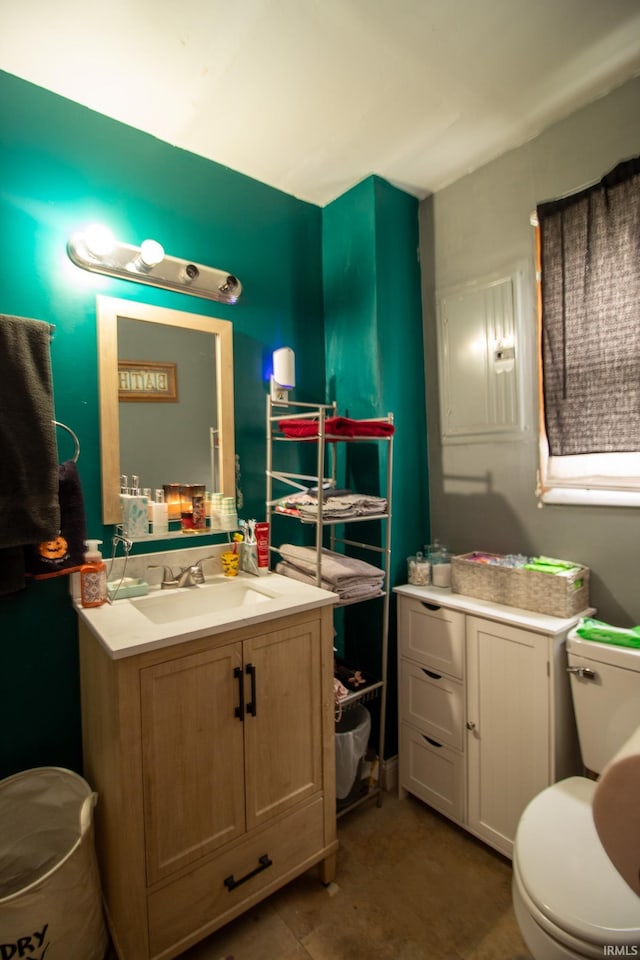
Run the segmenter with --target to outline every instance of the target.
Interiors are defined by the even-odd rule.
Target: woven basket
[[[589,606],[589,568],[578,564],[576,571],[567,576],[551,574],[478,562],[472,559],[478,554],[474,552],[453,557],[451,573],[452,591],[469,596],[557,617],[567,618],[583,611]],[[499,558],[498,554],[488,554]]]

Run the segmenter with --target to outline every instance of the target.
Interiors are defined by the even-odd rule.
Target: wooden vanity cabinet
[[[82,621],[80,625],[84,774],[98,794],[96,840],[109,925],[120,960],[170,960],[317,862],[324,882],[332,880],[336,850],[331,608],[326,607],[120,659],[111,658]]]

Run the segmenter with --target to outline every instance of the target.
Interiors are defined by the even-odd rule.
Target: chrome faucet
[[[202,569],[196,564],[192,565],[189,565],[180,570],[177,577],[178,583],[178,587],[182,588],[185,587],[197,586],[200,584],[204,583],[204,575]]]
[[[205,560],[213,559],[213,557],[203,557],[194,564],[190,564],[180,569],[176,575],[169,566],[162,566],[163,571],[163,575],[161,583],[161,589],[173,589],[197,586],[205,582],[204,573],[202,569],[202,565]],[[162,565],[150,565],[150,568],[156,568]]]

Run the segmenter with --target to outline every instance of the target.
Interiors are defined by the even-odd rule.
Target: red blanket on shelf
[[[334,417],[325,419],[325,434],[330,438],[372,437],[376,438],[391,436],[394,432],[394,425],[386,420],[358,420],[341,417]],[[317,420],[296,419],[280,420],[278,426],[285,436],[295,438],[313,438],[318,436],[319,424]]]

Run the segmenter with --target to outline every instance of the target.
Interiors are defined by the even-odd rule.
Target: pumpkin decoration
[[[53,540],[45,541],[40,544],[38,550],[41,557],[46,560],[58,560],[65,557],[68,551],[68,544],[66,539],[60,534]]]

